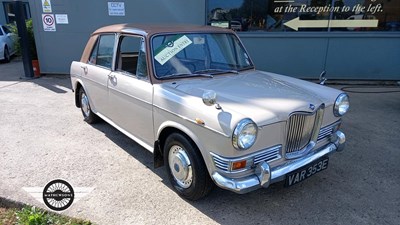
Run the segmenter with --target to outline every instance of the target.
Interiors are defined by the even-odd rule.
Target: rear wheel
[[[95,115],[91,109],[88,96],[87,95],[83,88],[80,88],[79,92],[80,106],[84,118],[84,122],[85,121],[90,124],[94,123],[98,121],[98,119],[97,115]]]
[[[197,200],[206,196],[211,190],[214,185],[209,175],[201,154],[195,145],[183,135],[179,133],[172,133],[166,140],[164,147],[164,160],[169,179],[173,187],[178,194],[189,200]]]

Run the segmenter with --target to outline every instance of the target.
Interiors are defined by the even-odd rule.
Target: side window
[[[122,36],[120,40],[118,55],[117,60],[117,71],[122,71],[120,72],[128,73],[133,75],[137,75],[139,77],[147,77],[147,73],[146,54],[144,38],[140,37],[130,36]]]
[[[2,26],[3,30],[4,30],[5,34],[11,33],[11,32],[6,26]]]
[[[111,69],[113,58],[115,35],[113,34],[109,34],[111,35],[103,35],[98,39],[98,43],[95,48],[92,52],[92,54],[90,58],[90,62],[92,62],[95,56],[95,60],[94,64],[105,67]],[[96,54],[96,56],[93,55]]]

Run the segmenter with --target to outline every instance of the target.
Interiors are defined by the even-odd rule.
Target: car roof
[[[106,33],[117,33],[138,34],[148,36],[155,34],[163,33],[186,32],[217,32],[221,33],[234,32],[230,30],[222,28],[209,26],[200,25],[196,25],[180,24],[176,25],[158,24],[160,25],[152,24],[114,24],[97,29],[93,34]]]

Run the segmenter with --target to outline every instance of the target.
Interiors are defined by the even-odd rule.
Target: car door
[[[82,74],[81,78],[82,78],[85,90],[89,98],[91,105],[93,111],[101,116],[110,117],[110,113],[111,109],[108,103],[108,83],[114,61],[114,52],[116,36],[115,34],[101,34],[98,38],[93,48],[87,63],[81,64]]]
[[[146,54],[144,38],[137,36],[121,36],[119,39],[115,70],[111,74],[108,85],[109,89],[109,102],[112,109],[111,118],[119,127],[128,132],[133,139],[151,150],[154,142],[153,122],[152,103],[153,87],[149,79],[147,72]]]

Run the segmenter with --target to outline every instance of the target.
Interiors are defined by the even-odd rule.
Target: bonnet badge
[[[311,104],[309,104],[309,108],[312,110],[316,109],[315,108],[315,105]]]

